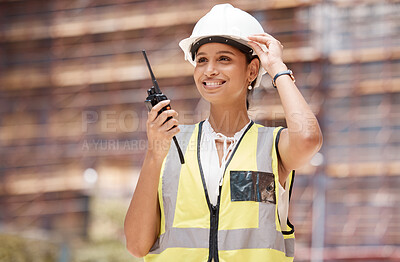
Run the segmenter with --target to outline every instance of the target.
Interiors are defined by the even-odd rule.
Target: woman
[[[295,169],[305,165],[322,146],[322,136],[317,120],[294,83],[293,75],[282,61],[282,44],[265,32],[257,20],[247,13],[228,4],[217,5],[196,24],[191,37],[181,41],[180,45],[189,61],[195,66],[194,79],[200,95],[210,103],[210,113],[209,118],[195,125],[179,126],[176,110],[168,110],[158,115],[159,110],[168,105],[170,101],[162,101],[149,112],[147,124],[148,148],[138,183],[125,219],[125,232],[128,250],[137,257],[145,257],[145,261],[292,261],[294,254],[294,228],[287,219],[288,201]],[[261,77],[266,72],[272,76],[283,106],[288,129],[264,127],[251,121],[247,115],[248,104],[247,97],[260,83]],[[175,134],[185,155],[185,164],[180,164],[175,146],[169,146]]]

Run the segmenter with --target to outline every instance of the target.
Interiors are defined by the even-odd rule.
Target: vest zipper
[[[218,232],[219,214],[220,200],[222,185],[219,188],[219,194],[216,206],[212,205],[209,199],[208,193],[201,163],[200,156],[200,145],[202,129],[203,120],[199,124],[198,136],[197,147],[197,158],[201,177],[206,199],[210,212],[210,227],[209,250],[209,257],[208,262],[219,262],[218,249]],[[241,141],[244,136],[254,123],[252,120],[249,125],[242,135],[232,153],[226,164],[224,174],[226,170]]]
[[[210,233],[209,254],[209,261],[213,261],[211,260],[214,259],[214,262],[218,262],[219,261],[218,252],[218,230],[219,204],[219,200],[217,206],[210,204]]]

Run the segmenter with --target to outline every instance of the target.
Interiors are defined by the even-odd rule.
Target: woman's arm
[[[288,75],[282,75],[276,79],[276,84],[283,107],[288,128],[282,131],[278,146],[281,161],[279,174],[281,183],[283,186],[290,171],[304,166],[322,146],[322,134],[317,120],[304,98],[294,83]],[[272,78],[279,72],[286,70],[288,69],[282,60],[282,55],[283,47],[280,42],[268,34],[261,34],[249,37],[249,39],[255,42],[250,42],[260,59],[262,65]],[[268,51],[264,52],[257,43],[267,45]]]
[[[179,132],[178,122],[174,117],[165,122],[169,116],[176,117],[177,113],[173,110],[166,110],[157,117],[157,112],[170,103],[168,99],[156,105],[149,113],[147,123],[148,148],[137,185],[128,210],[125,218],[124,229],[126,240],[127,249],[136,257],[142,257],[147,254],[159,235],[160,223],[160,210],[157,193],[160,174],[163,161],[167,154],[171,143],[172,137]]]

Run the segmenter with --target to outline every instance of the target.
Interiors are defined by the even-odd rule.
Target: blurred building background
[[[193,68],[184,59],[177,42],[190,35],[195,22],[219,1],[89,0],[18,1],[0,1],[0,261],[142,261],[133,257],[124,249],[123,220],[138,177],[146,146],[145,124],[147,112],[143,103],[147,90],[152,84],[140,50],[146,49],[155,74],[163,91],[172,101],[172,105],[180,114],[180,123],[191,124],[207,116],[207,103],[200,99],[192,78]],[[253,14],[263,25],[265,30],[285,44],[284,60],[295,73],[298,86],[318,117],[324,134],[324,146],[308,166],[298,170],[291,205],[291,219],[295,226],[297,240],[295,261],[400,261],[400,1],[346,0],[241,0],[230,3]],[[254,93],[250,114],[255,121],[270,126],[285,125],[284,115],[276,90],[271,87],[270,78],[265,75],[261,87]]]

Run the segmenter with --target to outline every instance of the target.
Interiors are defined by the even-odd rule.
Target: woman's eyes
[[[200,58],[198,58],[197,63],[199,63],[206,62],[206,58],[202,57]]]
[[[217,59],[219,61],[231,61],[231,58],[230,58],[226,56],[222,56]],[[200,63],[207,62],[207,59],[205,57],[201,57],[197,59],[197,63]]]
[[[222,56],[218,59],[221,61],[231,61],[231,59],[230,58],[225,56]]]

